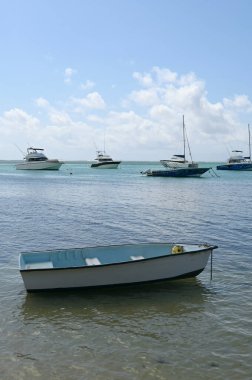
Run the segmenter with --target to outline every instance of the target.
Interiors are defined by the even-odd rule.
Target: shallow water
[[[252,379],[251,353],[252,341],[251,317],[252,313],[251,280],[252,263],[251,250],[252,243],[251,230],[252,223],[251,198],[252,172],[216,172],[220,177],[205,175],[201,178],[154,178],[141,176],[139,172],[159,164],[141,163],[123,163],[118,170],[104,170],[90,169],[87,163],[64,164],[59,172],[17,172],[12,163],[1,163],[0,168],[0,220],[1,224],[0,275],[0,328],[1,336],[0,357],[1,379],[95,379],[99,380],[166,379]],[[220,246],[214,251],[213,264],[213,279],[210,281],[210,265],[195,279],[176,281],[160,284],[92,291],[76,291],[26,294],[18,268],[18,256],[21,251],[147,241],[206,242]]]

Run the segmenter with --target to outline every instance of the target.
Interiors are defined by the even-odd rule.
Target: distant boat
[[[24,162],[16,164],[16,169],[19,170],[59,170],[59,169],[63,163],[64,162],[61,162],[57,159],[48,159],[43,153],[44,149],[38,148],[29,147],[28,149],[27,147],[27,153],[24,158]]]
[[[251,151],[251,144],[250,131],[250,127],[248,124],[249,148],[249,156],[245,157],[243,155],[243,151],[237,150],[233,150],[231,155],[227,161],[227,163],[222,165],[219,165],[215,168],[218,170],[225,170],[248,171],[252,170]]]
[[[186,132],[185,124],[184,119],[184,114],[183,116],[183,123],[182,127],[183,135],[183,154],[174,154],[171,158],[171,159],[164,160],[160,160],[161,164],[166,168],[173,169],[177,169],[184,168],[182,169],[189,168],[198,168],[198,163],[194,162],[193,162],[189,143]],[[189,162],[186,158],[186,143],[187,143],[189,154],[191,158]]]
[[[197,168],[182,168],[163,170],[155,170],[149,169],[141,173],[147,176],[160,177],[199,177],[211,169],[212,168],[199,168],[195,167]]]
[[[184,120],[184,114],[183,117],[183,154],[177,154],[173,155],[171,159],[165,160],[160,160],[160,162],[167,170],[153,170],[149,169],[142,173],[148,176],[165,177],[199,177],[206,172],[212,168],[199,168],[198,163],[194,162],[192,158],[191,152],[188,139],[186,133],[185,125]],[[189,162],[186,158],[186,142],[187,142],[189,154],[190,154],[191,159]]]
[[[97,151],[97,156],[92,164],[91,163],[91,168],[108,169],[116,169],[121,162],[122,161],[116,161],[111,158],[105,151]]]
[[[21,253],[19,259],[19,269],[24,282],[25,287],[28,292],[55,289],[83,288],[126,285],[191,277],[195,277],[203,271],[207,264],[210,255],[216,246],[204,244],[203,245],[197,244],[192,245],[188,244],[158,243],[142,243],[136,244],[116,245],[43,251],[39,252],[29,252]]]

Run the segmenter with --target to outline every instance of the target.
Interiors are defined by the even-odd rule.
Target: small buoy
[[[180,245],[176,245],[172,247],[172,254],[179,254],[184,252],[184,247]]]

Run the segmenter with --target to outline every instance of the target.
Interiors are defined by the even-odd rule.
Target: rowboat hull
[[[208,262],[209,256],[216,247],[212,246],[194,246],[194,250],[189,251],[187,247],[184,253],[176,254],[171,254],[171,245],[155,243],[151,245],[156,251],[151,257],[149,245],[140,245],[142,256],[132,256],[134,253],[139,254],[139,245],[130,245],[102,247],[98,247],[99,251],[104,248],[106,252],[117,251],[118,260],[121,256],[121,262],[101,264],[97,258],[93,258],[96,250],[92,251],[91,265],[75,266],[61,268],[54,265],[54,253],[61,257],[62,262],[67,261],[67,255],[70,255],[71,266],[72,264],[74,255],[79,257],[79,250],[73,250],[70,254],[69,250],[55,251],[48,251],[43,255],[44,262],[39,261],[39,256],[35,261],[29,259],[29,253],[24,253],[20,255],[20,270],[27,292],[54,289],[86,288],[95,287],[136,284],[148,282],[169,280],[196,276],[203,271]],[[164,255],[155,257],[155,254],[167,249],[169,253]],[[125,261],[126,253],[133,257],[129,261]],[[83,258],[87,256],[85,254],[81,253]],[[37,256],[33,253],[33,258]]]

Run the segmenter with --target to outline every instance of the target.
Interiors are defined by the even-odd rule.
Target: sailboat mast
[[[248,123],[248,127],[249,141],[249,159],[251,162],[251,141],[250,130],[250,126]]]
[[[105,129],[104,131],[104,135],[103,138],[104,136],[103,147],[103,151],[105,155]]]
[[[183,117],[183,148],[184,158],[184,162],[186,160],[185,153],[185,127],[184,118],[184,114]]]
[[[183,132],[184,148],[184,161],[186,161],[185,154],[186,148],[186,144],[187,142],[187,146],[189,154],[191,161],[192,162],[193,162],[192,157],[191,151],[188,138],[187,133],[185,126],[184,119],[184,114],[183,117]]]

